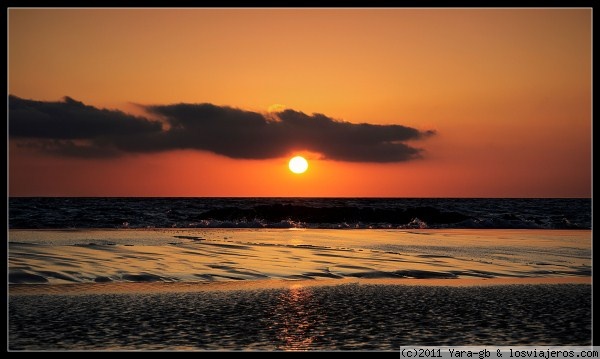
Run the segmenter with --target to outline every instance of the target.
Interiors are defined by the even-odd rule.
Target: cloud
[[[56,139],[93,139],[116,135],[135,135],[146,132],[153,132],[160,131],[162,127],[160,123],[126,114],[120,111],[101,109],[86,105],[69,97],[64,97],[63,102],[46,102],[22,99],[11,95],[9,99],[9,136],[14,137],[22,137]]]
[[[400,162],[420,157],[422,150],[408,145],[406,141],[422,139],[435,133],[398,125],[355,124],[334,119],[321,114],[310,115],[289,109],[266,114],[210,104],[179,104],[143,106],[149,113],[160,116],[168,125],[164,129],[161,122],[134,116],[115,110],[99,109],[66,97],[60,102],[46,102],[22,99],[15,96],[9,96],[9,134],[11,139],[21,141],[21,145],[31,147],[41,151],[66,156],[93,157],[112,157],[128,153],[143,153],[165,151],[177,149],[192,149],[208,151],[233,158],[246,159],[264,159],[282,157],[303,150],[320,153],[325,158],[342,161],[365,162]]]

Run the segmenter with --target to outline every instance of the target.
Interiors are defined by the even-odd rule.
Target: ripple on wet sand
[[[350,284],[333,286],[292,286],[288,288],[254,290],[72,295],[11,295],[9,305],[9,349],[240,349],[285,350],[372,349],[396,351],[400,345],[532,345],[541,343],[555,345],[589,345],[591,341],[591,286],[578,284],[542,285],[506,285],[465,287]]]

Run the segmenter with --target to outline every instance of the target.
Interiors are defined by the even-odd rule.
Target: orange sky
[[[337,120],[384,125],[398,124],[437,134],[408,144],[424,150],[421,158],[403,162],[373,163],[325,160],[318,154],[305,152],[311,165],[305,175],[292,174],[287,167],[288,157],[249,160],[235,159],[204,151],[187,149],[121,156],[102,160],[63,157],[18,146],[11,136],[9,152],[9,195],[16,196],[349,196],[418,197],[591,197],[591,9],[128,9],[8,9],[8,58],[9,94],[37,101],[59,101],[66,95],[93,107],[115,109],[148,117],[138,105],[167,105],[177,103],[209,103],[263,113],[276,104],[308,114],[320,113]]]

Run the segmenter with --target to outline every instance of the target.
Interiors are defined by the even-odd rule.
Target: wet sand
[[[50,284],[128,282],[190,282],[249,281],[272,279],[341,279],[345,278],[380,279],[414,278],[420,279],[493,278],[563,277],[589,277],[591,273],[591,231],[515,230],[308,230],[238,230],[234,229],[184,230],[133,230],[37,231],[11,230],[9,234],[9,283],[45,283]]]
[[[109,293],[79,292],[26,295],[11,294],[9,302],[9,349],[14,350],[373,350],[396,351],[402,345],[588,345],[591,341],[591,286],[584,284],[520,284],[452,286],[367,284],[368,279],[360,284],[308,285],[289,283],[268,288],[215,290],[215,284],[210,284],[211,290],[149,290],[149,286],[173,289],[171,284],[123,283],[129,291]],[[62,285],[29,285],[37,287],[66,287]]]
[[[508,285],[539,285],[562,284],[592,284],[591,277],[532,277],[528,278],[472,278],[450,279],[418,279],[414,278],[394,279],[367,279],[351,278],[307,280],[286,280],[276,279],[245,281],[197,282],[125,282],[58,284],[52,285],[9,284],[9,295],[31,295],[54,294],[66,295],[89,294],[106,294],[129,293],[138,294],[196,292],[209,291],[259,290],[286,289],[301,287],[317,287],[341,285],[387,285],[465,287],[474,287]]]
[[[352,230],[222,230],[10,231],[9,236],[9,350],[397,350],[402,345],[587,345],[591,344],[591,231],[482,230],[388,231]]]

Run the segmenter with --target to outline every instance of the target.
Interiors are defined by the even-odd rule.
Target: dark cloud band
[[[27,140],[28,146],[66,156],[95,157],[110,157],[126,153],[154,152],[178,149],[193,149],[209,151],[233,158],[258,159],[276,158],[287,155],[294,151],[305,150],[321,153],[325,158],[344,161],[365,162],[393,162],[406,161],[420,156],[421,150],[407,145],[404,141],[421,139],[434,133],[399,125],[355,124],[336,120],[321,114],[308,115],[294,110],[287,110],[267,115],[239,109],[209,104],[180,104],[145,106],[146,110],[165,119],[168,125],[164,129],[161,122],[134,116],[115,110],[98,109],[67,97],[61,102],[46,102],[22,99],[15,96],[9,96],[9,134],[11,139]]]
[[[131,116],[120,111],[101,109],[86,105],[69,97],[65,97],[63,102],[46,102],[22,99],[14,96],[9,96],[9,136],[14,137],[45,138],[50,139],[91,139],[104,137],[136,135],[141,133],[161,131],[161,124],[142,118]]]

